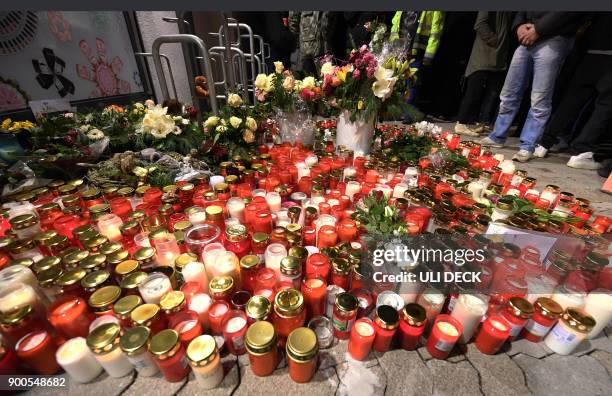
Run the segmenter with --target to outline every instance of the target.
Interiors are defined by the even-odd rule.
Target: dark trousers
[[[466,80],[466,88],[457,117],[459,122],[465,124],[473,123],[474,121],[486,123],[490,123],[493,121],[497,107],[499,103],[499,95],[503,86],[506,73],[505,71],[488,71],[483,70],[472,73]]]
[[[546,128],[540,143],[544,148],[549,148],[558,142],[560,137],[566,140],[570,139],[572,126],[589,100],[595,97],[593,112],[579,134],[571,143],[571,147],[579,152],[597,151],[600,144],[612,122],[612,56],[604,55],[586,54],[584,58],[579,65],[570,82],[567,92]]]

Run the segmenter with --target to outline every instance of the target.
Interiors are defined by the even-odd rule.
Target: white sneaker
[[[467,125],[463,124],[459,122],[456,122],[454,129],[454,132],[458,134],[462,134],[468,128]]]
[[[478,143],[484,146],[488,146],[496,148],[500,148],[504,147],[504,144],[502,143],[498,143],[494,141],[487,136],[487,137],[482,138]]]
[[[548,149],[540,145],[537,145],[532,156],[538,158],[542,158],[546,157],[547,153],[548,153]]]
[[[518,152],[513,155],[512,160],[514,160],[520,162],[527,162],[532,158],[533,154],[532,152],[522,149],[521,148]]]
[[[601,167],[601,163],[594,161],[593,156],[593,152],[586,152],[575,156],[572,156],[567,163],[567,166],[574,168],[580,169],[595,170],[599,169]]]

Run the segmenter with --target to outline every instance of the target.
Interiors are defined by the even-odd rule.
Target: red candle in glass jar
[[[247,317],[244,311],[238,310],[231,310],[225,317],[222,326],[224,339],[229,352],[237,356],[246,353],[244,338],[247,330]]]
[[[534,311],[533,305],[523,298],[519,297],[511,297],[508,302],[505,308],[501,310],[500,314],[507,322],[509,326],[509,340],[512,341],[517,338],[519,334],[527,322],[531,317]]]
[[[324,279],[317,277],[312,277],[303,280],[301,290],[308,315],[309,318],[324,315],[326,306],[327,284]]]
[[[344,290],[349,290],[350,282],[350,275],[352,267],[349,261],[345,259],[337,259],[332,260],[332,266],[331,283],[340,287]]]
[[[223,321],[230,310],[229,304],[225,301],[218,300],[213,303],[210,307],[208,312],[208,316],[210,327],[211,334],[220,335],[223,333]]]
[[[355,296],[346,292],[337,294],[333,314],[332,323],[334,336],[339,339],[348,339],[353,325],[356,319],[359,302]]]
[[[46,322],[39,317],[32,305],[27,305],[15,311],[4,314],[0,319],[0,333],[5,346],[12,347],[24,336],[29,333],[40,330],[44,330],[46,326]]]
[[[258,272],[256,276],[256,289],[265,289],[263,288],[275,289],[277,281],[276,271],[271,268],[261,268]]]
[[[186,360],[186,350],[180,341],[178,333],[174,330],[170,329],[165,329],[153,336],[149,346],[149,350],[153,356],[155,362],[165,379],[169,382],[178,382],[183,380],[189,373],[190,367]]]
[[[38,374],[43,375],[52,375],[62,370],[58,364],[55,357],[58,348],[57,344],[48,331],[36,331],[28,334],[18,341],[15,350],[18,357]]]
[[[335,246],[338,240],[338,235],[334,226],[328,225],[324,225],[319,228],[317,240],[317,247],[320,249],[328,247],[332,247]]]
[[[546,297],[540,297],[533,303],[534,312],[531,318],[527,322],[521,331],[520,335],[524,338],[531,342],[537,342],[541,341],[543,337],[547,335],[550,330],[555,324],[563,312],[563,308],[557,302],[550,298]]]
[[[463,331],[461,323],[451,316],[446,314],[442,314],[437,316],[426,344],[427,349],[431,356],[437,359],[446,359],[457,342]]]
[[[240,275],[242,288],[248,292],[252,294],[257,286],[257,276],[258,272],[262,269],[263,265],[258,255],[253,254],[242,256],[240,263]]]
[[[405,305],[402,311],[402,316],[399,322],[399,336],[401,348],[407,350],[415,350],[419,344],[422,335],[426,327],[427,319],[426,309],[417,303],[410,303]]]
[[[94,315],[88,309],[86,302],[82,298],[68,295],[53,302],[48,309],[48,319],[58,333],[63,337],[67,339],[78,337],[86,337],[89,333],[89,326],[94,319]]]
[[[355,221],[351,219],[347,218],[341,221],[337,227],[338,237],[341,242],[349,242],[354,241],[357,237],[357,226]]]
[[[132,212],[132,207],[130,202],[127,198],[123,197],[115,197],[110,202],[111,211],[118,216],[125,222],[128,214]]]
[[[161,201],[163,193],[159,188],[155,187],[149,187],[145,192],[143,196],[143,200],[145,204],[152,205],[161,205]]]
[[[307,257],[306,264],[306,277],[319,277],[327,281],[329,278],[331,267],[328,257],[320,253],[315,253]]]
[[[269,234],[272,232],[272,216],[270,212],[260,210],[256,213],[255,217],[252,222],[251,226],[252,232],[256,233],[259,232]]]
[[[365,360],[369,354],[375,339],[376,333],[374,329],[374,324],[369,318],[362,318],[357,320],[351,330],[348,346],[348,351],[351,357],[356,360]]]
[[[183,310],[173,315],[169,321],[169,328],[174,329],[179,334],[179,338],[185,349],[193,339],[202,334],[203,330],[197,312],[190,310]]]
[[[475,345],[482,353],[492,355],[496,353],[502,346],[508,338],[510,333],[510,328],[505,319],[498,315],[494,315],[487,318],[482,325],[475,339]]]
[[[0,342],[0,375],[21,375],[25,374],[22,364],[16,354],[12,349],[8,348]]]
[[[314,246],[316,243],[316,228],[312,226],[305,226],[304,225],[302,234],[303,240],[303,244],[306,246]]]
[[[385,352],[391,349],[392,342],[397,330],[399,322],[399,315],[396,309],[388,305],[381,305],[376,309],[375,322],[374,320],[376,336],[372,348],[378,352]]]
[[[274,300],[275,294],[276,294],[275,289],[265,287],[263,288],[259,288],[255,290],[253,296],[262,296],[266,298],[271,304]]]

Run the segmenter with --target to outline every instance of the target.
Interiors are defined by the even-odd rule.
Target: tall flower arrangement
[[[365,45],[358,49],[351,52],[348,62],[342,65],[334,65],[329,61],[324,63],[321,68],[322,82],[322,89],[331,106],[349,112],[351,121],[360,120],[369,120],[380,115],[387,115],[392,116],[400,114],[404,103],[403,93],[407,86],[408,81],[414,76],[414,70],[410,68],[408,61],[402,61],[396,57],[391,57],[381,60],[377,60],[373,53]]]

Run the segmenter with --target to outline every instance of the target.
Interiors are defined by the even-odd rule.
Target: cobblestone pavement
[[[295,395],[347,395],[356,396],[387,395],[450,395],[581,395],[612,395],[612,325],[597,339],[584,342],[576,352],[569,356],[556,355],[541,343],[535,344],[522,339],[509,344],[504,351],[493,356],[484,355],[477,350],[473,344],[456,348],[447,361],[432,359],[423,346],[416,351],[395,350],[385,353],[372,353],[365,362],[355,362],[347,356],[347,341],[338,342],[330,349],[321,350],[319,368],[313,380],[306,384],[296,384],[289,378],[285,360],[281,360],[276,371],[270,377],[256,377],[251,372],[247,355],[237,357],[228,354],[222,358],[225,371],[225,379],[219,387],[211,391],[200,390],[193,376],[179,383],[169,383],[159,376],[151,377],[140,377],[133,375],[118,379],[109,378],[105,373],[92,383],[80,385],[68,381],[67,393],[71,395],[111,396],[116,395],[137,396],[202,395],[220,396]],[[37,389],[28,394],[60,394],[66,391]]]

